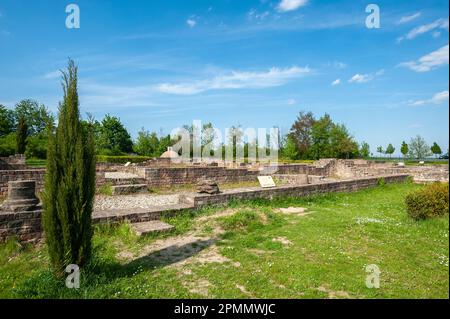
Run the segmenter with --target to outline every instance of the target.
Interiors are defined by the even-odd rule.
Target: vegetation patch
[[[441,216],[449,213],[449,187],[448,183],[434,183],[422,189],[412,192],[406,196],[405,201],[408,214],[414,219],[418,220]]]

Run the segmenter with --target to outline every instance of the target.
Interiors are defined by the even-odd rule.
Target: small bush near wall
[[[113,163],[124,164],[128,162],[134,163],[138,163],[146,161],[152,159],[151,157],[141,156],[114,156],[102,155],[98,155],[97,158],[97,162],[102,162]]]
[[[449,213],[449,187],[448,183],[433,183],[420,190],[412,192],[406,196],[405,202],[407,207],[407,211],[410,216],[415,219],[418,220],[445,215]]]

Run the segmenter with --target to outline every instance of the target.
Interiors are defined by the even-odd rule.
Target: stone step
[[[154,233],[168,232],[174,228],[175,227],[171,225],[166,223],[159,220],[155,220],[155,221],[144,222],[140,223],[135,223],[131,225],[131,226],[133,230],[138,236],[142,236],[147,234]]]
[[[128,184],[124,185],[118,185],[112,186],[112,195],[121,195],[130,194],[147,193],[148,191],[148,186],[145,184]]]

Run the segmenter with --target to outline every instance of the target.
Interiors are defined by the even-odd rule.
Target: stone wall
[[[350,180],[331,182],[325,182],[317,184],[297,185],[280,186],[272,188],[253,188],[228,190],[216,195],[207,195],[199,194],[191,198],[186,198],[186,202],[193,202],[195,207],[211,205],[225,204],[233,200],[248,200],[261,198],[270,199],[277,197],[304,197],[323,193],[338,192],[350,192],[359,190],[378,185],[379,176],[378,177],[362,178]],[[385,183],[394,183],[406,181],[409,175],[397,175],[393,176],[384,176]]]
[[[23,169],[21,170],[0,170],[0,196],[5,196],[8,191],[8,182],[11,181],[28,180],[32,180],[36,181],[36,189],[38,192],[42,191],[44,182],[45,169]]]
[[[134,172],[141,178],[145,178],[149,186],[160,187],[175,185],[190,184],[194,184],[203,179],[213,179],[218,183],[256,181],[258,176],[263,175],[271,175],[275,174],[288,175],[304,174],[311,175],[327,176],[331,175],[334,168],[334,161],[324,166],[318,166],[303,164],[299,164],[279,165],[271,168],[263,167],[258,169],[238,168],[214,167],[178,167],[138,168],[134,168]]]
[[[0,157],[0,171],[3,170],[9,170],[24,169],[26,168],[25,157],[25,156],[20,154],[16,154],[8,157]]]

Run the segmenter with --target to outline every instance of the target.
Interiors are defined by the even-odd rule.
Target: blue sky
[[[169,133],[172,129],[195,120],[210,121],[222,130],[234,124],[257,128],[279,126],[285,134],[300,110],[311,111],[318,116],[328,112],[337,122],[345,123],[358,141],[368,141],[374,154],[378,145],[386,146],[390,141],[399,150],[400,143],[419,133],[430,143],[436,141],[447,151],[449,126],[448,83],[448,1],[366,1],[272,0],[122,1],[104,0],[52,1],[0,0],[0,103],[12,108],[20,99],[34,98],[55,112],[62,95],[58,70],[65,67],[69,55],[79,66],[79,87],[82,113],[90,112],[99,120],[107,113],[119,116],[134,137],[141,128]],[[381,26],[378,30],[365,27],[366,7],[371,2],[380,7]],[[65,8],[71,2],[80,7],[80,29],[67,29]]]

